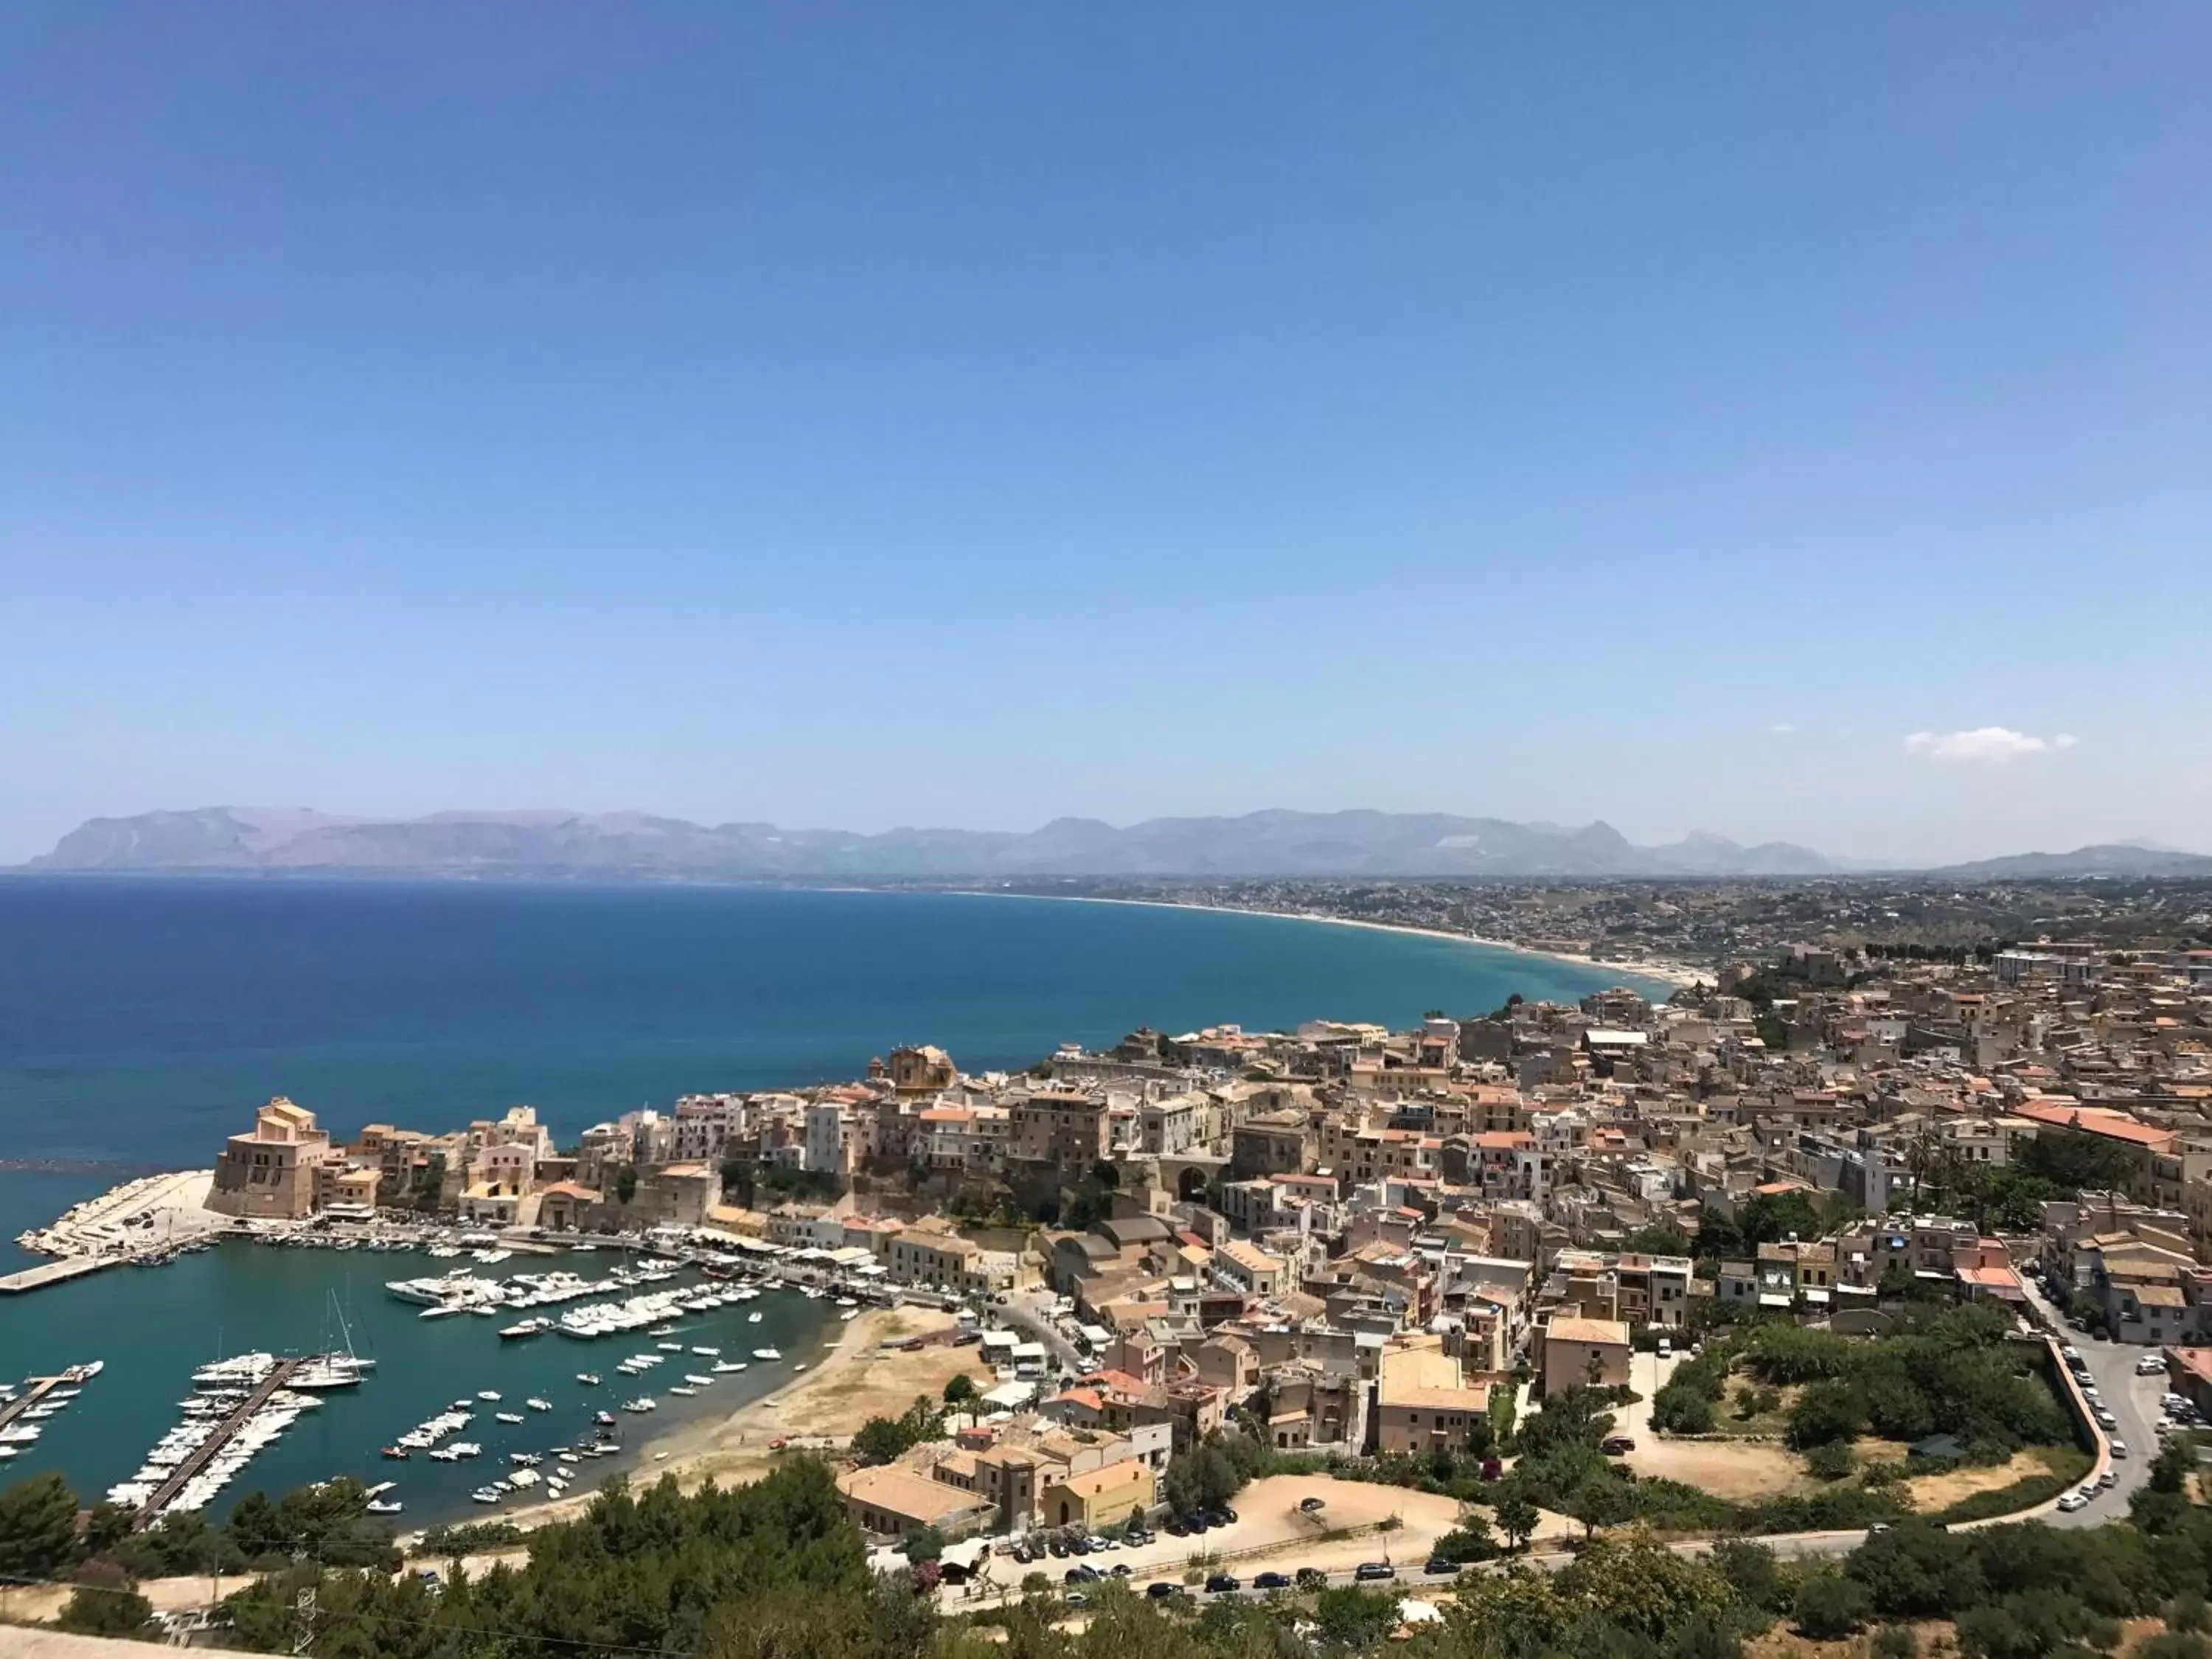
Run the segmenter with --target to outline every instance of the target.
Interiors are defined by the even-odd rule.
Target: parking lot
[[[1179,1583],[1194,1568],[1229,1571],[1249,1587],[1253,1576],[1273,1570],[1290,1574],[1304,1566],[1325,1572],[1332,1583],[1350,1583],[1362,1562],[1389,1562],[1402,1578],[1419,1578],[1437,1540],[1458,1525],[1459,1504],[1448,1497],[1370,1483],[1337,1480],[1326,1476],[1278,1475],[1255,1480],[1234,1498],[1235,1522],[1186,1537],[1156,1532],[1149,1543],[1079,1556],[1052,1557],[1025,1564],[1001,1555],[994,1559],[991,1573],[1001,1591],[1012,1589],[1030,1572],[1044,1572],[1057,1589],[1065,1584],[1067,1571],[1085,1566],[1127,1579],[1139,1589],[1156,1580]],[[1543,1536],[1560,1536],[1572,1526],[1565,1517],[1547,1516]],[[1318,1496],[1323,1502],[1320,1510],[1302,1510],[1301,1502]]]

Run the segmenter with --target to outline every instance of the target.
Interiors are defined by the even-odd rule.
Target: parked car
[[[1067,1605],[1078,1607],[1087,1605],[1088,1595],[1079,1589],[1066,1593],[1063,1599]]]
[[[1431,1576],[1455,1576],[1461,1571],[1461,1564],[1440,1556],[1430,1558],[1424,1566],[1425,1573]]]
[[[2166,1370],[2165,1362],[2159,1356],[2147,1355],[2136,1360],[2135,1370],[2136,1374],[2142,1376],[2160,1375]]]
[[[2110,1454],[2113,1459],[2124,1459],[2130,1455],[2127,1444],[2124,1439],[2114,1437],[2110,1442]]]
[[[1635,1449],[1636,1443],[1632,1437],[1623,1435],[1618,1435],[1607,1437],[1601,1442],[1601,1449],[1607,1455],[1620,1455]]]
[[[1217,1518],[1217,1524],[1234,1524],[1238,1518],[1236,1510],[1224,1504],[1213,1512]]]
[[[2095,1417],[2100,1425],[2109,1431],[2118,1428],[2118,1420],[2114,1414],[2107,1408],[2100,1407],[2095,1411]]]
[[[1177,1583],[1167,1581],[1155,1581],[1147,1586],[1146,1594],[1152,1600],[1169,1600],[1181,1592],[1182,1587]]]
[[[1324,1571],[1309,1566],[1297,1569],[1295,1577],[1296,1583],[1303,1587],[1312,1587],[1326,1585],[1328,1575]]]
[[[1047,1547],[1051,1556],[1057,1558],[1064,1558],[1070,1553],[1068,1545],[1065,1540],[1056,1537],[1049,1540]]]
[[[1069,1585],[1075,1585],[1090,1582],[1097,1577],[1096,1571],[1085,1565],[1067,1569],[1064,1574],[1064,1583]]]
[[[2107,1468],[2099,1478],[2097,1484],[2100,1490],[2109,1490],[2117,1484],[2118,1477],[2116,1470]]]
[[[1361,1563],[1356,1570],[1355,1579],[1358,1582],[1369,1582],[1391,1580],[1396,1578],[1396,1569],[1389,1562],[1370,1562]]]
[[[1292,1582],[1291,1577],[1279,1571],[1270,1571],[1257,1574],[1252,1582],[1254,1589],[1267,1590],[1287,1589],[1291,1587]]]
[[[1325,1499],[1317,1496],[1308,1496],[1301,1500],[1298,1506],[1301,1510],[1309,1513],[1319,1511],[1325,1507]]]
[[[1110,1576],[1123,1577],[1130,1576],[1132,1572],[1131,1567],[1126,1563],[1116,1563],[1110,1570]]]
[[[2061,1350],[2063,1358],[2069,1363],[2079,1361],[2083,1358],[2078,1347],[2069,1344],[2063,1346]]]
[[[1237,1591],[1242,1589],[1241,1581],[1233,1575],[1226,1573],[1212,1574],[1206,1581],[1205,1589],[1208,1594],[1220,1594]]]
[[[1658,1340],[1656,1346],[1656,1356],[1661,1358],[1672,1358],[1673,1349],[1671,1340],[1662,1336]]]
[[[2069,1492],[2059,1499],[2057,1507],[2063,1511],[2071,1513],[2081,1510],[2085,1507],[2087,1500],[2078,1492]]]

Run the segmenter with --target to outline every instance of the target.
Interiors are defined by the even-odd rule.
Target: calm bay
[[[1426,1007],[1486,1012],[1511,994],[1567,1000],[1633,976],[1448,939],[1200,910],[933,894],[264,880],[0,879],[0,1262],[25,1265],[13,1235],[142,1168],[205,1166],[271,1094],[289,1094],[343,1138],[372,1121],[442,1130],[528,1102],[565,1142],[589,1123],[695,1091],[766,1089],[853,1076],[897,1043],[937,1042],[969,1071],[1024,1066],[1066,1042],[1106,1046],[1137,1025],[1281,1028],[1318,1017],[1412,1024]],[[587,1395],[573,1373],[610,1368],[636,1340],[500,1342],[492,1319],[421,1322],[381,1284],[447,1267],[420,1257],[229,1245],[155,1269],[123,1269],[0,1303],[0,1380],[100,1358],[107,1369],[0,1477],[56,1468],[91,1496],[128,1473],[174,1418],[193,1367],[225,1352],[319,1348],[342,1309],[357,1349],[381,1362],[367,1382],[308,1416],[224,1496],[348,1472],[379,1480],[376,1449],[446,1402],[483,1389],[554,1401],[541,1424],[472,1426],[487,1455],[476,1465],[398,1464],[410,1522],[450,1516],[504,1453],[574,1438],[588,1419]],[[767,1391],[835,1325],[822,1305],[781,1291],[761,1298],[762,1326],[722,1309],[688,1345],[783,1347],[785,1365],[748,1369],[651,1419],[727,1411]],[[586,1272],[609,1252],[543,1263]]]

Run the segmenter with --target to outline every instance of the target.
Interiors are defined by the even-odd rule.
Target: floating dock
[[[133,1529],[142,1529],[150,1523],[223,1449],[246,1423],[282,1389],[306,1362],[297,1357],[280,1360],[270,1372],[221,1424],[210,1436],[179,1464],[133,1515]]]

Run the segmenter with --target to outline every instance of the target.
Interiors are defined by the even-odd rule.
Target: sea
[[[0,1272],[30,1264],[14,1236],[134,1173],[208,1165],[270,1095],[289,1095],[341,1138],[374,1121],[441,1130],[528,1103],[565,1142],[589,1124],[695,1091],[757,1090],[854,1077],[896,1045],[935,1042],[969,1071],[1021,1068],[1067,1042],[1107,1046],[1137,1027],[1283,1029],[1316,1017],[1410,1024],[1429,1008],[1485,1013],[1511,995],[1568,1000],[1635,976],[1455,939],[1240,913],[987,895],[597,885],[53,877],[0,879]],[[376,1449],[443,1403],[480,1389],[553,1399],[561,1411],[495,1444],[487,1414],[469,1432],[487,1449],[480,1465],[402,1465],[408,1519],[450,1517],[496,1456],[573,1428],[587,1407],[573,1374],[621,1356],[554,1336],[501,1344],[489,1318],[420,1322],[381,1282],[451,1265],[409,1256],[226,1245],[157,1269],[120,1269],[0,1303],[0,1380],[98,1357],[107,1368],[0,1477],[58,1468],[86,1493],[126,1476],[174,1417],[193,1367],[227,1352],[317,1348],[342,1314],[358,1348],[383,1362],[359,1391],[331,1401],[256,1461],[234,1492],[349,1473],[380,1479]],[[818,1346],[823,1305],[782,1292],[763,1297],[764,1346]],[[769,1389],[787,1365],[726,1376],[684,1408],[720,1412]],[[580,1271],[606,1255],[562,1258]]]

